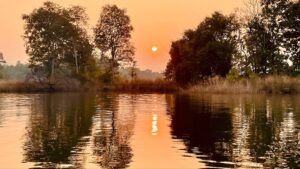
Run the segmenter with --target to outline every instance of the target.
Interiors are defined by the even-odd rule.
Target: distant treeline
[[[1,66],[0,69],[0,79],[7,80],[13,80],[20,81],[26,80],[27,75],[30,73],[30,69],[28,66],[28,64],[22,64],[22,63],[18,61],[15,65],[8,65],[6,64]],[[161,78],[162,79],[163,78],[163,74],[161,73],[155,72],[151,70],[147,69],[145,70],[141,70],[138,68],[135,69],[136,74],[136,78],[138,78],[148,80],[153,80]],[[133,71],[129,68],[123,68],[118,70],[119,76],[122,78],[129,79],[133,78],[131,76],[131,71]]]
[[[138,68],[137,68],[134,70],[136,74],[135,76],[137,76],[134,78],[145,79],[151,80],[160,79],[158,78],[163,79],[164,77],[162,73],[155,72],[151,70],[147,69],[145,70],[141,70]],[[121,76],[122,76],[127,79],[131,79],[132,78],[131,75],[132,70],[129,68],[125,69],[122,69],[119,71]]]
[[[300,0],[249,0],[246,4],[244,9],[229,16],[223,15],[222,13],[216,12],[210,17],[204,19],[195,30],[187,30],[182,38],[172,43],[170,54],[171,58],[167,66],[165,73],[166,77],[183,85],[197,83],[215,76],[227,77],[230,79],[235,79],[241,77],[253,78],[257,76],[278,75],[286,75],[295,76],[300,74]]]
[[[0,75],[1,79],[8,80],[25,80],[27,75],[30,71],[28,64],[23,64],[19,62],[18,61],[16,65],[2,65],[0,68]]]

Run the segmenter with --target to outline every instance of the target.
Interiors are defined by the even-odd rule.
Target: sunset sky
[[[132,25],[134,26],[133,39],[134,46],[136,47],[136,52],[135,56],[138,63],[138,67],[142,69],[151,69],[155,71],[163,71],[169,58],[169,50],[171,42],[180,38],[185,30],[190,28],[194,28],[202,21],[204,17],[209,16],[215,11],[219,11],[228,14],[234,11],[234,9],[243,5],[243,0],[52,0],[65,7],[72,5],[80,5],[86,8],[86,11],[89,17],[89,27],[93,28],[97,21],[101,11],[102,6],[106,4],[115,4],[122,8],[127,8],[127,14],[131,17]],[[10,64],[14,64],[19,60],[23,63],[27,63],[28,57],[25,52],[24,43],[22,36],[24,23],[21,18],[22,14],[29,14],[33,9],[42,6],[43,0],[0,0],[0,50],[4,55],[6,61]],[[151,50],[154,45],[159,49],[155,52]]]

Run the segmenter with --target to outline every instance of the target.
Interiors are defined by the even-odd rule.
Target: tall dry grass
[[[45,91],[45,87],[35,83],[27,83],[23,81],[0,81],[0,92],[36,92]]]
[[[38,92],[61,91],[77,91],[81,92],[92,91],[100,91],[107,90],[105,91],[128,92],[136,92],[143,93],[152,92],[161,93],[176,92],[178,91],[184,93],[206,93],[229,94],[257,94],[261,93],[274,94],[300,94],[300,77],[276,76],[270,76],[264,78],[246,79],[230,80],[222,78],[217,77],[211,78],[205,82],[190,86],[184,89],[179,87],[176,83],[167,80],[161,79],[151,80],[141,79],[137,79],[131,80],[125,79],[119,80],[111,84],[95,84],[73,85],[58,85],[54,87],[55,88],[50,90],[48,85],[44,85],[37,83],[28,83],[21,81],[0,81],[0,92]]]
[[[161,79],[150,80],[146,79],[134,79],[132,80],[124,79],[114,83],[112,87],[109,89],[108,90],[123,92],[157,92],[161,93],[170,92],[174,92],[178,90],[178,86],[173,82],[167,80]]]
[[[45,84],[39,83],[30,82],[20,81],[14,81],[10,80],[6,81],[2,80],[4,81],[0,81],[0,92],[5,93],[13,93],[11,92],[18,93],[24,93],[43,92],[54,92],[52,91],[58,92],[62,91],[63,92],[83,91],[88,91],[91,89],[95,90],[94,89],[94,87],[90,86],[83,86],[76,84],[58,84],[54,86],[49,86],[48,84],[44,83]]]
[[[260,93],[275,94],[295,94],[300,93],[300,77],[276,76],[270,76],[263,78],[248,79],[228,80],[223,78],[215,77],[210,79],[206,82],[191,86],[187,89],[184,90],[184,92],[193,93],[213,93],[226,94],[224,93],[233,94],[256,94]]]
[[[38,92],[50,92],[54,91],[59,92],[77,92],[98,91],[102,91],[107,90],[105,91],[126,92],[141,92],[139,93],[148,92],[153,92],[164,93],[177,91],[178,89],[177,85],[171,81],[167,81],[163,79],[150,80],[142,79],[135,79],[133,80],[124,79],[113,82],[112,84],[84,84],[80,85],[76,83],[74,84],[57,84],[51,88],[48,84],[32,83],[21,81],[0,81],[0,92],[17,92],[15,93],[21,92],[25,93]]]

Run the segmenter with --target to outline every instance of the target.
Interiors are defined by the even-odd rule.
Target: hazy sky
[[[169,49],[171,42],[180,38],[185,30],[190,28],[194,28],[202,21],[204,17],[209,16],[215,11],[219,11],[228,14],[234,11],[234,9],[242,5],[244,0],[52,0],[63,6],[67,7],[71,5],[80,5],[85,7],[90,19],[89,24],[90,28],[94,27],[100,14],[102,6],[106,4],[117,4],[119,7],[127,9],[127,13],[131,18],[134,27],[133,38],[134,45],[136,48],[136,59],[138,63],[138,67],[142,69],[151,69],[157,71],[163,71],[169,58]],[[21,18],[22,14],[29,14],[33,9],[42,6],[43,0],[0,0],[0,52],[2,52],[8,64],[14,64],[19,60],[24,63],[29,59],[25,52],[24,43],[22,36],[24,23]],[[153,45],[158,46],[158,51],[154,53],[150,50]]]

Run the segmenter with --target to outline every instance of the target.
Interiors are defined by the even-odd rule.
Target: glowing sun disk
[[[150,49],[154,52],[155,52],[159,49],[155,46],[154,46]]]

